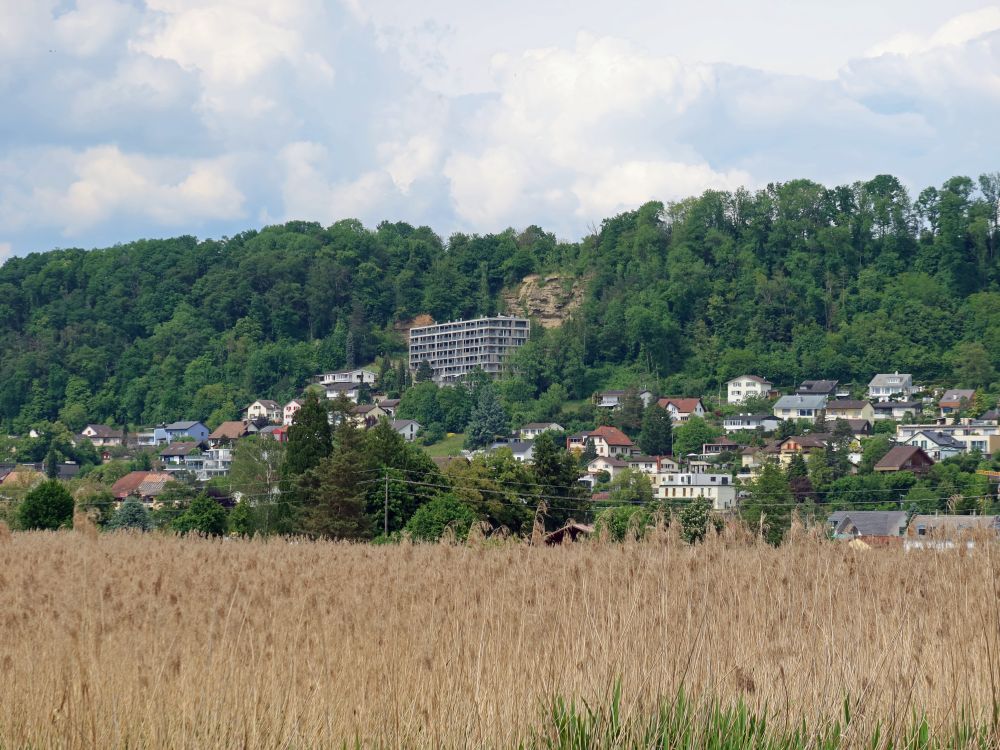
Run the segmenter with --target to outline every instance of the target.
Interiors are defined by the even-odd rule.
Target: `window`
[[[922,524],[918,524],[917,529],[917,534],[920,536],[925,536],[927,532],[927,530],[926,526]]]

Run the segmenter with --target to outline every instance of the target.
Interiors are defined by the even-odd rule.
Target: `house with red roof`
[[[672,419],[675,424],[685,424],[691,416],[696,416],[704,418],[706,411],[700,398],[682,397],[675,397],[670,396],[660,398],[656,403],[662,408],[666,409],[670,414]]]

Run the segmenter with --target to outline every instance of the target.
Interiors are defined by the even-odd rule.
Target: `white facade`
[[[887,401],[895,397],[899,397],[903,399],[909,399],[913,392],[912,374],[895,373],[889,374],[878,374],[869,382],[868,394],[869,398],[878,401]]]
[[[727,474],[688,473],[667,473],[657,475],[654,490],[656,497],[667,500],[691,500],[697,498],[709,499],[714,511],[726,511],[736,507],[736,488],[731,477]]]
[[[744,375],[727,382],[727,399],[729,404],[739,404],[750,398],[766,398],[772,387],[771,383],[760,377],[749,375]]]
[[[490,375],[497,375],[504,371],[507,359],[514,350],[527,342],[530,331],[530,322],[525,318],[497,316],[411,328],[409,334],[409,368],[415,373],[422,362],[426,362],[431,368],[435,382],[456,381],[479,368]]]
[[[302,406],[302,402],[296,399],[294,399],[283,406],[283,412],[282,423],[284,426],[288,426],[292,425],[295,415]]]
[[[727,432],[744,430],[751,431],[761,428],[765,432],[771,432],[777,429],[780,421],[777,417],[767,414],[761,415],[742,414],[728,416],[724,418],[724,428]]]
[[[281,412],[281,408],[278,403],[270,400],[257,400],[247,408],[247,420],[254,421],[261,419],[265,419],[271,422],[279,423],[282,417]]]
[[[375,383],[377,375],[374,371],[363,369],[355,369],[353,370],[324,373],[316,376],[314,381],[322,385],[327,385],[337,383],[362,383],[371,385]]]

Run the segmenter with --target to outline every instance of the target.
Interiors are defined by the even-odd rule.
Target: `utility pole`
[[[388,469],[387,466],[384,470],[384,535],[388,537],[388,517],[389,485]]]

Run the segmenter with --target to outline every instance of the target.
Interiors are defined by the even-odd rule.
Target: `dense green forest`
[[[234,417],[254,398],[288,399],[317,371],[379,361],[385,371],[406,356],[400,324],[424,312],[439,321],[502,311],[501,292],[531,273],[556,273],[585,281],[584,302],[559,329],[536,330],[517,358],[519,375],[504,387],[505,399],[532,400],[559,383],[571,399],[585,398],[600,387],[643,383],[666,392],[702,394],[744,371],[764,375],[780,385],[815,376],[862,384],[875,372],[899,369],[927,381],[981,387],[992,383],[1000,366],[1000,273],[998,215],[1000,173],[975,178],[955,177],[914,197],[891,175],[831,189],[804,179],[756,191],[712,192],[669,205],[654,202],[604,221],[597,232],[578,242],[561,242],[538,226],[481,236],[456,233],[445,241],[428,228],[385,222],[371,230],[349,219],[327,227],[295,221],[218,240],[143,240],[100,250],[62,249],[8,260],[0,270],[0,425],[18,433],[37,421],[59,419],[75,431],[88,422],[144,424],[187,417],[213,423]]]

